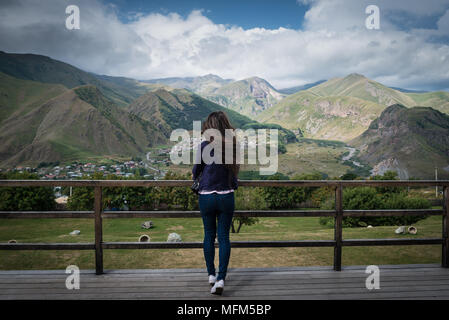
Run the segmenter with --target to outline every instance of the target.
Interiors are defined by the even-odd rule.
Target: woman
[[[221,295],[224,289],[224,281],[226,276],[231,250],[229,238],[229,233],[234,211],[235,204],[234,199],[234,190],[238,188],[237,178],[239,167],[236,160],[237,145],[235,135],[229,136],[229,132],[234,133],[234,129],[231,124],[226,114],[221,111],[211,113],[203,124],[202,133],[206,136],[206,130],[211,129],[217,129],[221,136],[212,136],[202,143],[197,153],[197,160],[192,171],[194,180],[199,177],[199,205],[204,227],[204,244],[203,248],[210,285],[212,286],[211,293]],[[214,243],[217,234],[219,246],[219,266],[218,275],[217,277],[214,263],[215,251]],[[225,157],[226,150],[232,146],[232,158]],[[221,160],[219,161],[204,161],[208,151],[211,158]],[[221,141],[221,155],[215,158],[214,150],[220,150],[219,145]],[[203,156],[204,147],[212,143],[208,148]],[[228,135],[225,134],[227,129]]]

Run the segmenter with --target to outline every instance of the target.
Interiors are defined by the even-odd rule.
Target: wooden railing
[[[341,270],[343,246],[374,246],[397,245],[442,245],[442,267],[449,267],[449,180],[429,181],[418,180],[402,181],[387,181],[361,180],[345,181],[325,180],[321,181],[273,180],[255,181],[239,181],[239,187],[330,187],[335,189],[335,210],[262,210],[236,211],[234,217],[320,217],[325,216],[334,217],[334,240],[260,241],[232,241],[232,247],[239,248],[270,247],[334,247],[334,270]],[[167,249],[202,248],[202,242],[103,242],[102,218],[187,218],[200,217],[200,211],[102,211],[102,187],[189,187],[193,182],[189,180],[32,180],[0,180],[0,187],[66,186],[94,188],[94,211],[0,211],[0,218],[94,218],[95,232],[95,243],[0,243],[0,250],[95,250],[96,274],[103,274],[103,249]],[[346,216],[404,216],[407,215],[442,215],[442,238],[388,239],[342,239],[342,219]],[[421,187],[438,186],[443,188],[443,209],[382,210],[343,210],[343,187],[362,187],[360,186],[379,187]]]

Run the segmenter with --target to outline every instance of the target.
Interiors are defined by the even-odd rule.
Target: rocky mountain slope
[[[261,111],[268,109],[284,98],[286,94],[280,92],[264,79],[257,77],[253,77],[237,81],[229,79],[223,79],[215,75],[210,74],[204,76],[180,78],[169,78],[148,80],[144,81],[147,83],[165,85],[176,88],[189,90],[211,101],[254,119]]]
[[[205,95],[206,98],[217,103],[254,119],[261,112],[269,109],[283,99],[286,95],[279,92],[264,79],[256,77],[252,77],[243,80],[232,82],[217,89],[210,93]]]
[[[373,121],[364,133],[349,143],[360,150],[359,158],[373,165],[374,174],[381,174],[388,170],[395,170],[403,180],[413,177],[425,179],[433,179],[435,167],[439,168],[439,178],[449,178],[449,116],[429,107],[417,107],[407,108],[399,104],[395,104],[385,109],[378,118]]]

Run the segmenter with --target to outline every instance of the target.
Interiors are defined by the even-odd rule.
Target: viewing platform
[[[294,267],[229,269],[224,295],[220,297],[210,295],[205,269],[103,270],[103,250],[116,249],[181,249],[202,248],[202,242],[103,242],[103,219],[137,218],[200,218],[200,211],[104,211],[102,207],[103,187],[189,187],[193,182],[188,180],[0,180],[0,187],[77,186],[94,188],[94,207],[92,211],[0,211],[0,219],[71,218],[92,218],[95,235],[95,242],[61,243],[0,243],[0,250],[93,250],[95,254],[95,270],[81,270],[79,290],[66,289],[66,279],[69,275],[63,270],[22,270],[0,271],[0,299],[196,299],[393,299],[449,299],[449,180],[430,181],[410,180],[405,181],[369,180],[342,181],[338,180],[307,181],[301,180],[289,180],[239,181],[239,187],[327,187],[335,190],[335,210],[236,210],[235,217],[334,217],[334,238],[327,240],[239,241],[232,241],[233,248],[294,247],[333,247],[333,266],[319,267]],[[367,266],[344,266],[342,262],[342,248],[346,246],[394,246],[399,245],[441,245],[441,265],[380,265],[380,289],[367,290],[366,279],[370,274],[365,272]],[[342,235],[343,218],[349,216],[403,216],[407,215],[442,216],[442,236],[437,238],[377,239],[345,239]],[[421,187],[438,186],[443,188],[443,208],[435,209],[344,210],[343,205],[343,188],[348,187],[362,187]]]
[[[107,270],[101,275],[96,275],[94,270],[81,270],[80,279],[80,290],[68,290],[64,284],[68,275],[64,270],[32,271],[0,271],[0,300],[11,299],[54,299],[58,300],[75,299],[93,300],[98,299],[162,299],[167,300],[180,299],[194,300],[213,299],[217,300],[236,299],[246,299],[250,300],[265,299],[275,300],[280,299],[437,299],[449,299],[449,269],[436,265],[380,265],[380,289],[368,290],[364,284],[369,274],[365,273],[366,266],[343,267],[341,272],[336,272],[330,267],[300,267],[229,269],[224,291],[222,296],[211,295],[205,269],[116,270]]]

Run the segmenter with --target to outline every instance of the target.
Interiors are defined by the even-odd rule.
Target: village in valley
[[[19,173],[26,172],[38,174],[40,180],[65,180],[87,178],[91,177],[95,173],[101,173],[105,176],[110,175],[114,175],[127,178],[138,175],[140,179],[152,179],[156,180],[164,178],[167,168],[170,164],[170,148],[158,148],[151,151],[146,154],[146,160],[139,157],[134,157],[127,161],[113,160],[109,160],[108,163],[97,163],[93,161],[89,162],[76,161],[69,163],[63,164],[58,161],[52,162],[41,162],[37,167],[25,166],[19,166],[12,168],[4,169],[0,169],[0,172],[15,172]]]

